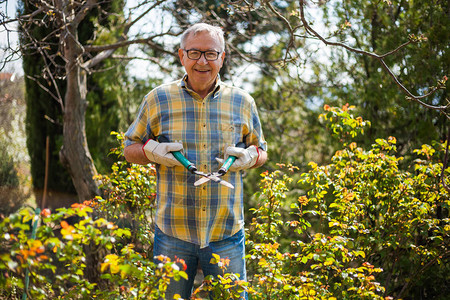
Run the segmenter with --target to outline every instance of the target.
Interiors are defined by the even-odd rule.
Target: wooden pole
[[[45,169],[44,188],[42,201],[41,206],[41,208],[42,210],[46,208],[47,193],[48,177],[48,172],[50,156],[49,151],[49,136],[47,136],[46,139],[46,150]]]

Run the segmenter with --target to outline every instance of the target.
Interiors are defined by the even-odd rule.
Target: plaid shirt
[[[187,159],[196,165],[199,170],[206,173],[217,171],[220,167],[215,157],[223,158],[225,149],[243,140],[247,146],[254,145],[266,150],[267,146],[263,136],[256,106],[252,97],[243,90],[225,84],[218,79],[215,89],[204,99],[187,87],[186,74],[183,79],[157,87],[144,97],[136,119],[125,134],[125,147],[136,142],[144,143],[149,139],[154,139],[160,135],[164,135],[171,141],[180,141],[183,145],[183,152]],[[241,172],[229,172],[222,178],[234,185],[236,189],[231,189],[211,181],[196,188],[193,183],[199,178],[182,167],[169,168],[162,165],[156,165],[157,175],[157,194],[156,225],[167,235],[205,247],[212,241],[220,241],[233,235],[244,226],[243,198],[243,186]]]

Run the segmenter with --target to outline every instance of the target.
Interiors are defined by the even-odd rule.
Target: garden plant
[[[397,153],[395,137],[378,138],[369,148],[358,146],[358,138],[370,126],[370,122],[354,115],[353,106],[333,107],[325,105],[319,120],[342,145],[326,164],[309,163],[306,171],[288,163],[278,164],[278,168],[261,174],[260,189],[251,200],[256,206],[246,213],[252,216],[246,231],[248,282],[240,281],[238,275],[227,273],[228,258],[215,256],[213,262],[219,264],[224,274],[216,278],[207,277],[194,293],[193,298],[198,299],[209,294],[215,299],[238,299],[241,291],[246,289],[251,299],[413,299],[418,290],[426,299],[445,299],[447,293],[450,221],[449,216],[450,193],[440,183],[445,144],[426,145],[403,156]],[[153,210],[155,198],[155,169],[151,166],[130,165],[119,158],[110,174],[97,177],[101,182],[103,196],[56,211],[45,209],[39,213],[28,207],[3,219],[0,225],[0,297],[4,299],[19,299],[25,296],[34,299],[157,299],[163,296],[169,280],[186,277],[183,260],[160,257],[164,262],[155,266],[152,255]],[[111,155],[122,153],[119,147]],[[114,133],[121,143],[122,135]],[[447,168],[443,176],[450,175]],[[92,268],[95,275],[87,273]]]

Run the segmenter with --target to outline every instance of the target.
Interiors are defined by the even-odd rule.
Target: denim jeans
[[[194,279],[196,275],[198,265],[200,265],[203,271],[205,277],[209,275],[217,276],[224,274],[217,264],[210,264],[213,253],[217,254],[222,258],[226,258],[230,259],[230,263],[225,272],[226,273],[236,273],[240,274],[240,280],[246,280],[245,253],[245,241],[244,228],[233,236],[218,242],[211,242],[209,246],[201,249],[199,245],[183,241],[165,234],[157,227],[155,229],[154,256],[164,255],[172,259],[176,257],[184,260],[187,266],[186,272],[188,276],[188,281],[182,278],[178,281],[172,280],[171,281],[166,292],[166,299],[173,299],[174,294],[178,294],[184,299],[189,299],[193,290]],[[242,299],[247,299],[247,293],[242,293]]]

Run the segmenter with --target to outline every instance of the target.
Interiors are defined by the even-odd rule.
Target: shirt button
[[[204,128],[206,128],[207,124],[205,123],[203,123],[202,126]]]
[[[202,207],[202,210],[205,211],[206,211],[206,207]]]

